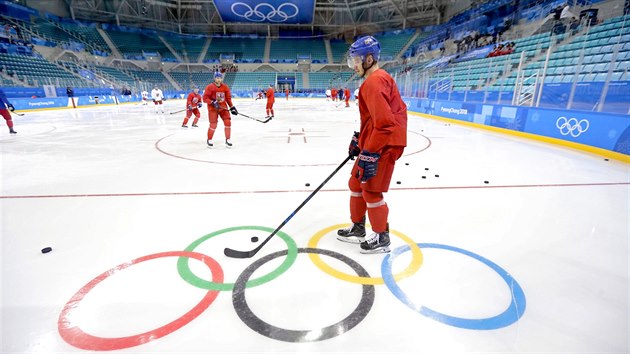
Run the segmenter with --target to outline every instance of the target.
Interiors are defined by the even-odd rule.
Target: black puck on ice
[[[310,185],[310,183],[306,183],[305,186],[309,187]]]
[[[401,184],[401,181],[397,181],[396,184]]]
[[[426,179],[426,176],[422,176],[422,179]]]
[[[41,253],[45,254],[48,253],[52,251],[52,248],[50,247],[46,247],[42,249],[41,252]]]
[[[428,171],[429,169],[430,168],[426,168],[424,169]]]
[[[435,177],[439,177],[438,173],[437,175],[436,173]]]
[[[484,181],[485,184],[489,184],[489,181]]]
[[[609,161],[609,159],[607,158],[603,159],[606,161]]]
[[[258,242],[258,237],[254,236],[255,237],[251,237],[251,242]]]
[[[405,165],[409,165],[409,163],[405,163]]]

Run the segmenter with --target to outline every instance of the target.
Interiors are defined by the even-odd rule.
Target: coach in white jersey
[[[156,86],[151,92],[151,96],[153,100],[155,107],[155,111],[157,114],[157,106],[159,105],[162,114],[163,112],[164,114],[164,110],[162,105],[163,95],[162,91]]]

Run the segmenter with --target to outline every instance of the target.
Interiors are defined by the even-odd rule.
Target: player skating
[[[162,114],[164,114],[163,101],[163,94],[161,89],[160,89],[156,86],[151,92],[151,96],[154,103],[155,111],[153,112],[158,113],[158,105]]]
[[[265,118],[273,119],[274,117],[274,112],[273,107],[275,100],[275,92],[272,84],[270,84],[268,90],[267,88],[266,97],[267,97],[266,112],[267,116]]]
[[[13,128],[14,125],[12,119],[10,112],[13,112],[15,109],[13,105],[9,102],[3,90],[0,88],[0,115],[4,118],[9,129],[10,134],[18,134]]]
[[[230,113],[238,116],[238,111],[233,105],[231,98],[231,93],[229,87],[223,83],[223,75],[219,72],[215,72],[214,77],[214,83],[209,84],[205,89],[203,97],[203,102],[207,103],[210,126],[207,135],[207,144],[210,148],[214,146],[212,140],[216,129],[218,125],[218,117],[220,116],[223,122],[225,135],[225,143],[227,147],[232,147],[231,136],[231,118]]]
[[[326,89],[325,93],[326,97],[326,99],[327,101],[331,99],[331,94],[332,94],[330,89]]]
[[[187,128],[187,124],[190,117],[194,114],[196,118],[193,120],[192,127],[194,128],[198,127],[197,124],[200,117],[200,113],[198,109],[202,107],[202,97],[198,94],[199,90],[197,87],[193,87],[193,90],[189,94],[187,98],[186,107],[186,115],[182,124],[182,128]]]
[[[149,93],[145,90],[144,89],[141,93],[142,101],[142,105],[147,105],[148,101],[148,97]]]
[[[349,103],[350,97],[350,91],[347,87],[342,91],[344,91],[345,105],[345,107],[350,107]]]
[[[360,130],[354,134],[349,147],[349,155],[357,157],[349,179],[350,199],[350,214],[353,225],[349,228],[338,230],[338,239],[345,242],[360,243],[361,253],[378,253],[389,252],[390,243],[388,217],[389,210],[382,194],[388,191],[396,160],[400,158],[406,145],[407,125],[407,115],[406,106],[401,98],[395,82],[387,72],[379,68],[378,62],[380,51],[380,43],[370,35],[359,39],[351,45],[348,58],[348,65],[361,77],[365,78],[360,90],[359,110],[361,119]],[[367,237],[365,227],[366,211],[373,233]]]

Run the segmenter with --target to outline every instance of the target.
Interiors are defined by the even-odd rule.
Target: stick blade
[[[231,258],[241,258],[239,259],[247,258],[251,258],[257,252],[249,251],[242,251],[236,250],[229,248],[225,248],[224,251],[224,255]]]

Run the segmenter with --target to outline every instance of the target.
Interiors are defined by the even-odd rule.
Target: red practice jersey
[[[345,89],[344,92],[344,96],[345,100],[349,100],[351,96],[350,95],[350,91],[349,89]]]
[[[233,106],[231,99],[231,93],[229,87],[225,84],[222,83],[221,86],[216,87],[218,86],[214,83],[210,83],[205,89],[203,96],[203,101],[207,104],[209,109],[217,110],[212,106],[212,101],[216,100],[219,104],[221,108],[228,109]]]
[[[268,104],[269,103],[275,102],[275,92],[273,88],[271,87],[267,90],[266,95]]]
[[[361,121],[359,141],[359,147],[370,152],[381,152],[385,146],[396,146],[405,147],[407,138],[407,112],[406,105],[402,100],[395,82],[391,76],[383,69],[378,69],[371,74],[360,87],[359,94],[359,106]]]
[[[197,108],[197,104],[201,102],[202,98],[198,93],[196,95],[194,92],[190,92],[187,98],[187,106],[191,106],[194,108],[192,109]]]

